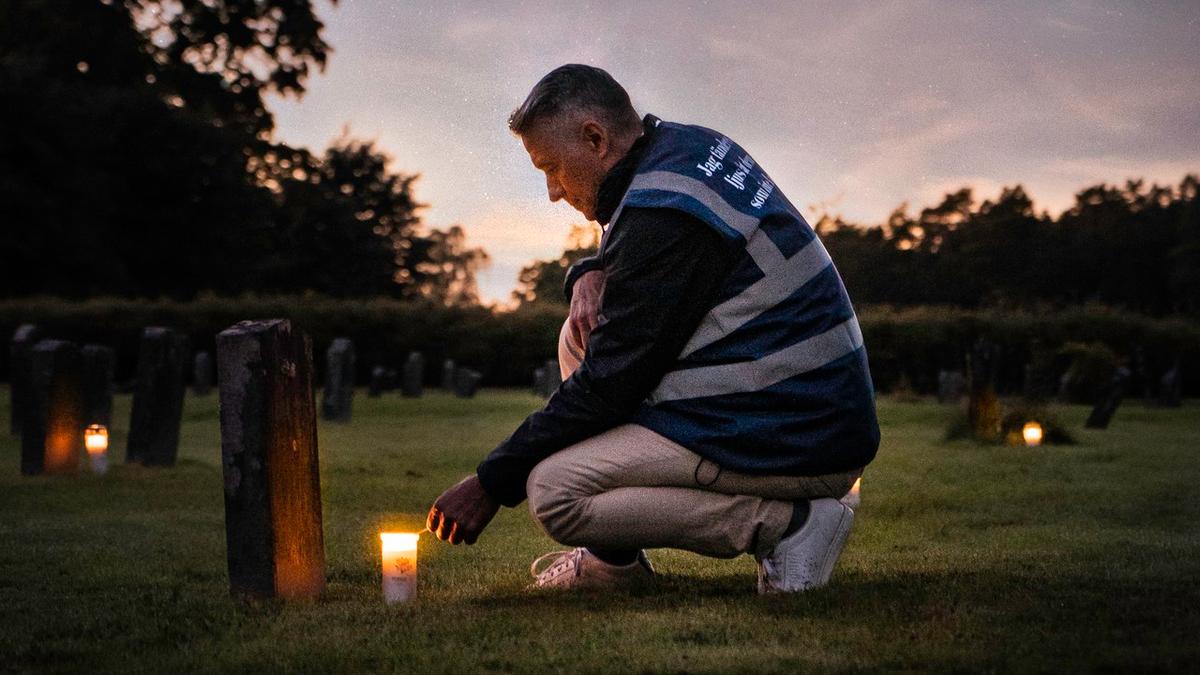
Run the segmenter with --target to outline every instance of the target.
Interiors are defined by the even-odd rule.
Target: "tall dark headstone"
[[[348,338],[335,338],[326,351],[326,373],[321,410],[323,419],[332,421],[349,422],[351,418],[355,370],[355,351],[352,341]]]
[[[463,367],[458,367],[455,372],[454,377],[454,392],[456,396],[463,398],[472,398],[477,392],[482,376],[478,371]]]
[[[1182,375],[1180,365],[1177,361],[1162,377],[1159,384],[1158,402],[1161,406],[1176,408],[1182,406]]]
[[[115,356],[112,348],[102,345],[89,344],[82,347],[82,378],[85,426],[97,423],[111,429],[114,389],[114,380]]]
[[[1085,423],[1085,428],[1094,429],[1106,429],[1109,424],[1123,397],[1132,372],[1126,367],[1119,367],[1107,387],[1101,399],[1094,408]]]
[[[58,340],[43,340],[36,344],[29,352],[30,367],[29,396],[22,420],[21,471],[26,475],[74,473],[77,469],[80,454],[83,449],[83,428],[82,356],[79,347],[69,342]]]
[[[532,379],[532,390],[535,396],[541,396],[543,392],[543,388],[545,373],[545,367],[539,366],[533,370]]]
[[[456,365],[453,359],[446,359],[443,363],[442,370],[441,387],[447,391],[452,391],[455,386],[455,379]]]
[[[23,324],[16,329],[10,344],[10,433],[14,435],[22,434],[22,422],[25,410],[28,406],[31,395],[30,386],[30,353],[35,344],[41,339],[41,330],[34,324]]]
[[[126,461],[141,463],[147,466],[174,466],[177,457],[185,389],[185,375],[189,360],[188,338],[180,332],[165,327],[149,327],[144,329],[140,343],[136,378],[127,448]]]
[[[222,459],[224,485],[227,556],[231,592],[236,595],[263,598],[314,599],[320,596],[326,584],[311,341],[285,319],[243,321],[221,332],[217,338]]]
[[[419,352],[410,353],[404,366],[401,387],[401,394],[406,397],[420,397],[423,392],[423,386],[425,363],[423,355]]]
[[[981,337],[972,348],[970,360],[969,383],[968,422],[974,438],[984,441],[994,441],[1000,438],[1001,415],[999,401],[995,391],[995,381],[999,366],[999,351],[995,344]]]
[[[195,354],[193,361],[193,393],[197,396],[206,396],[210,394],[213,386],[214,370],[214,364],[212,354],[207,351],[201,351]]]

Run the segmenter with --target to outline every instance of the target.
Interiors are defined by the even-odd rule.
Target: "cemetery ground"
[[[240,602],[229,597],[226,568],[217,397],[186,397],[179,465],[169,470],[123,465],[130,396],[117,396],[108,474],[38,477],[19,475],[19,438],[0,438],[0,671],[573,671],[700,671],[793,672],[798,670],[1189,671],[1200,669],[1200,407],[1191,400],[1181,409],[1155,409],[1127,400],[1106,432],[1084,430],[1085,406],[1054,407],[1079,443],[1030,449],[942,441],[952,409],[929,402],[879,401],[884,447],[866,475],[855,529],[830,587],[800,595],[757,597],[753,559],[713,560],[682,552],[651,552],[662,581],[653,592],[576,595],[525,591],[530,559],[554,547],[523,508],[502,511],[476,546],[454,548],[427,535],[421,540],[419,599],[410,605],[385,606],[381,599],[378,531],[422,529],[426,508],[442,489],[464,475],[540,401],[526,392],[487,390],[469,401],[433,391],[420,399],[370,398],[358,391],[350,424],[319,423],[328,588],[317,603]],[[0,410],[8,411],[7,389],[0,389]]]

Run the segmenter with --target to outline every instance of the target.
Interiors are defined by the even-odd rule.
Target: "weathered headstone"
[[[325,589],[325,571],[315,404],[313,388],[311,340],[304,334],[294,330],[286,319],[243,321],[221,332],[217,338],[222,459],[224,485],[227,556],[231,593],[241,596],[316,599]]]
[[[381,365],[377,365],[372,369],[370,382],[368,388],[368,396],[372,398],[378,398],[385,392],[389,391],[395,388],[395,383],[397,374],[395,370]]]
[[[28,406],[31,395],[30,386],[30,353],[35,344],[41,339],[41,331],[35,324],[23,324],[15,330],[10,345],[10,433],[14,435],[22,434],[22,422],[25,410]]]
[[[940,370],[938,374],[938,402],[942,404],[958,404],[966,390],[966,377],[959,371]]]
[[[449,392],[454,389],[456,365],[453,359],[446,359],[443,363],[442,372],[441,387]]]
[[[88,344],[82,347],[82,379],[85,426],[97,423],[111,429],[114,389],[114,367],[115,358],[113,348],[101,345]]]
[[[545,371],[545,367],[539,366],[533,370],[532,381],[532,390],[535,396],[541,396],[543,389],[543,383]]]
[[[968,411],[968,422],[974,438],[984,441],[994,441],[999,439],[1001,430],[1001,415],[999,401],[995,392],[995,380],[998,369],[999,354],[995,344],[981,337],[973,347],[970,359],[970,371]]]
[[[214,366],[212,354],[207,351],[201,351],[196,353],[193,361],[193,393],[198,396],[206,396],[210,394],[213,386]]]
[[[1094,408],[1085,423],[1085,428],[1094,429],[1106,429],[1110,422],[1123,397],[1132,372],[1126,367],[1119,367],[1107,387],[1101,399]]]
[[[464,367],[460,367],[456,369],[454,377],[454,392],[456,396],[463,398],[471,398],[476,394],[482,375],[477,371]]]
[[[58,340],[42,340],[29,351],[30,371],[29,396],[22,420],[21,471],[26,475],[72,473],[76,471],[83,446],[83,429],[82,358],[79,348],[70,342]]]
[[[149,466],[174,466],[177,457],[185,389],[185,374],[189,358],[188,340],[186,336],[170,328],[149,327],[144,329],[139,348],[136,379],[127,447],[126,462],[137,462]]]
[[[352,341],[347,338],[335,338],[326,352],[326,374],[322,402],[322,417],[326,420],[342,422],[350,422],[351,416],[355,370],[355,351]]]
[[[541,379],[538,394],[544,398],[549,398],[554,394],[562,383],[560,369],[557,360],[547,360],[539,370],[541,371]]]
[[[424,358],[419,351],[410,353],[404,366],[401,388],[402,397],[420,397],[423,392],[424,369],[425,365]]]
[[[1181,407],[1182,403],[1182,375],[1179,362],[1176,362],[1162,377],[1160,380],[1158,399],[1160,405],[1173,408]]]

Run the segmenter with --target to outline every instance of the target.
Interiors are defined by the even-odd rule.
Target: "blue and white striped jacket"
[[[724,467],[748,473],[810,475],[860,468],[872,460],[880,443],[873,390],[861,331],[841,278],[814,231],[750,155],[724,135],[705,128],[659,121],[651,146],[646,149],[630,185],[610,221],[615,228],[624,207],[664,207],[683,211],[707,223],[732,247],[736,261],[714,307],[707,314],[670,371],[642,405],[634,420]]]

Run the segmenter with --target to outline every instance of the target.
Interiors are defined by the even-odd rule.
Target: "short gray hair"
[[[543,77],[533,88],[525,100],[510,116],[508,122],[509,130],[518,135],[524,135],[540,120],[552,117],[566,111],[581,109],[594,113],[610,125],[614,131],[632,132],[639,128],[641,123],[626,91],[610,74],[600,68],[579,64],[566,64],[555,69]]]

